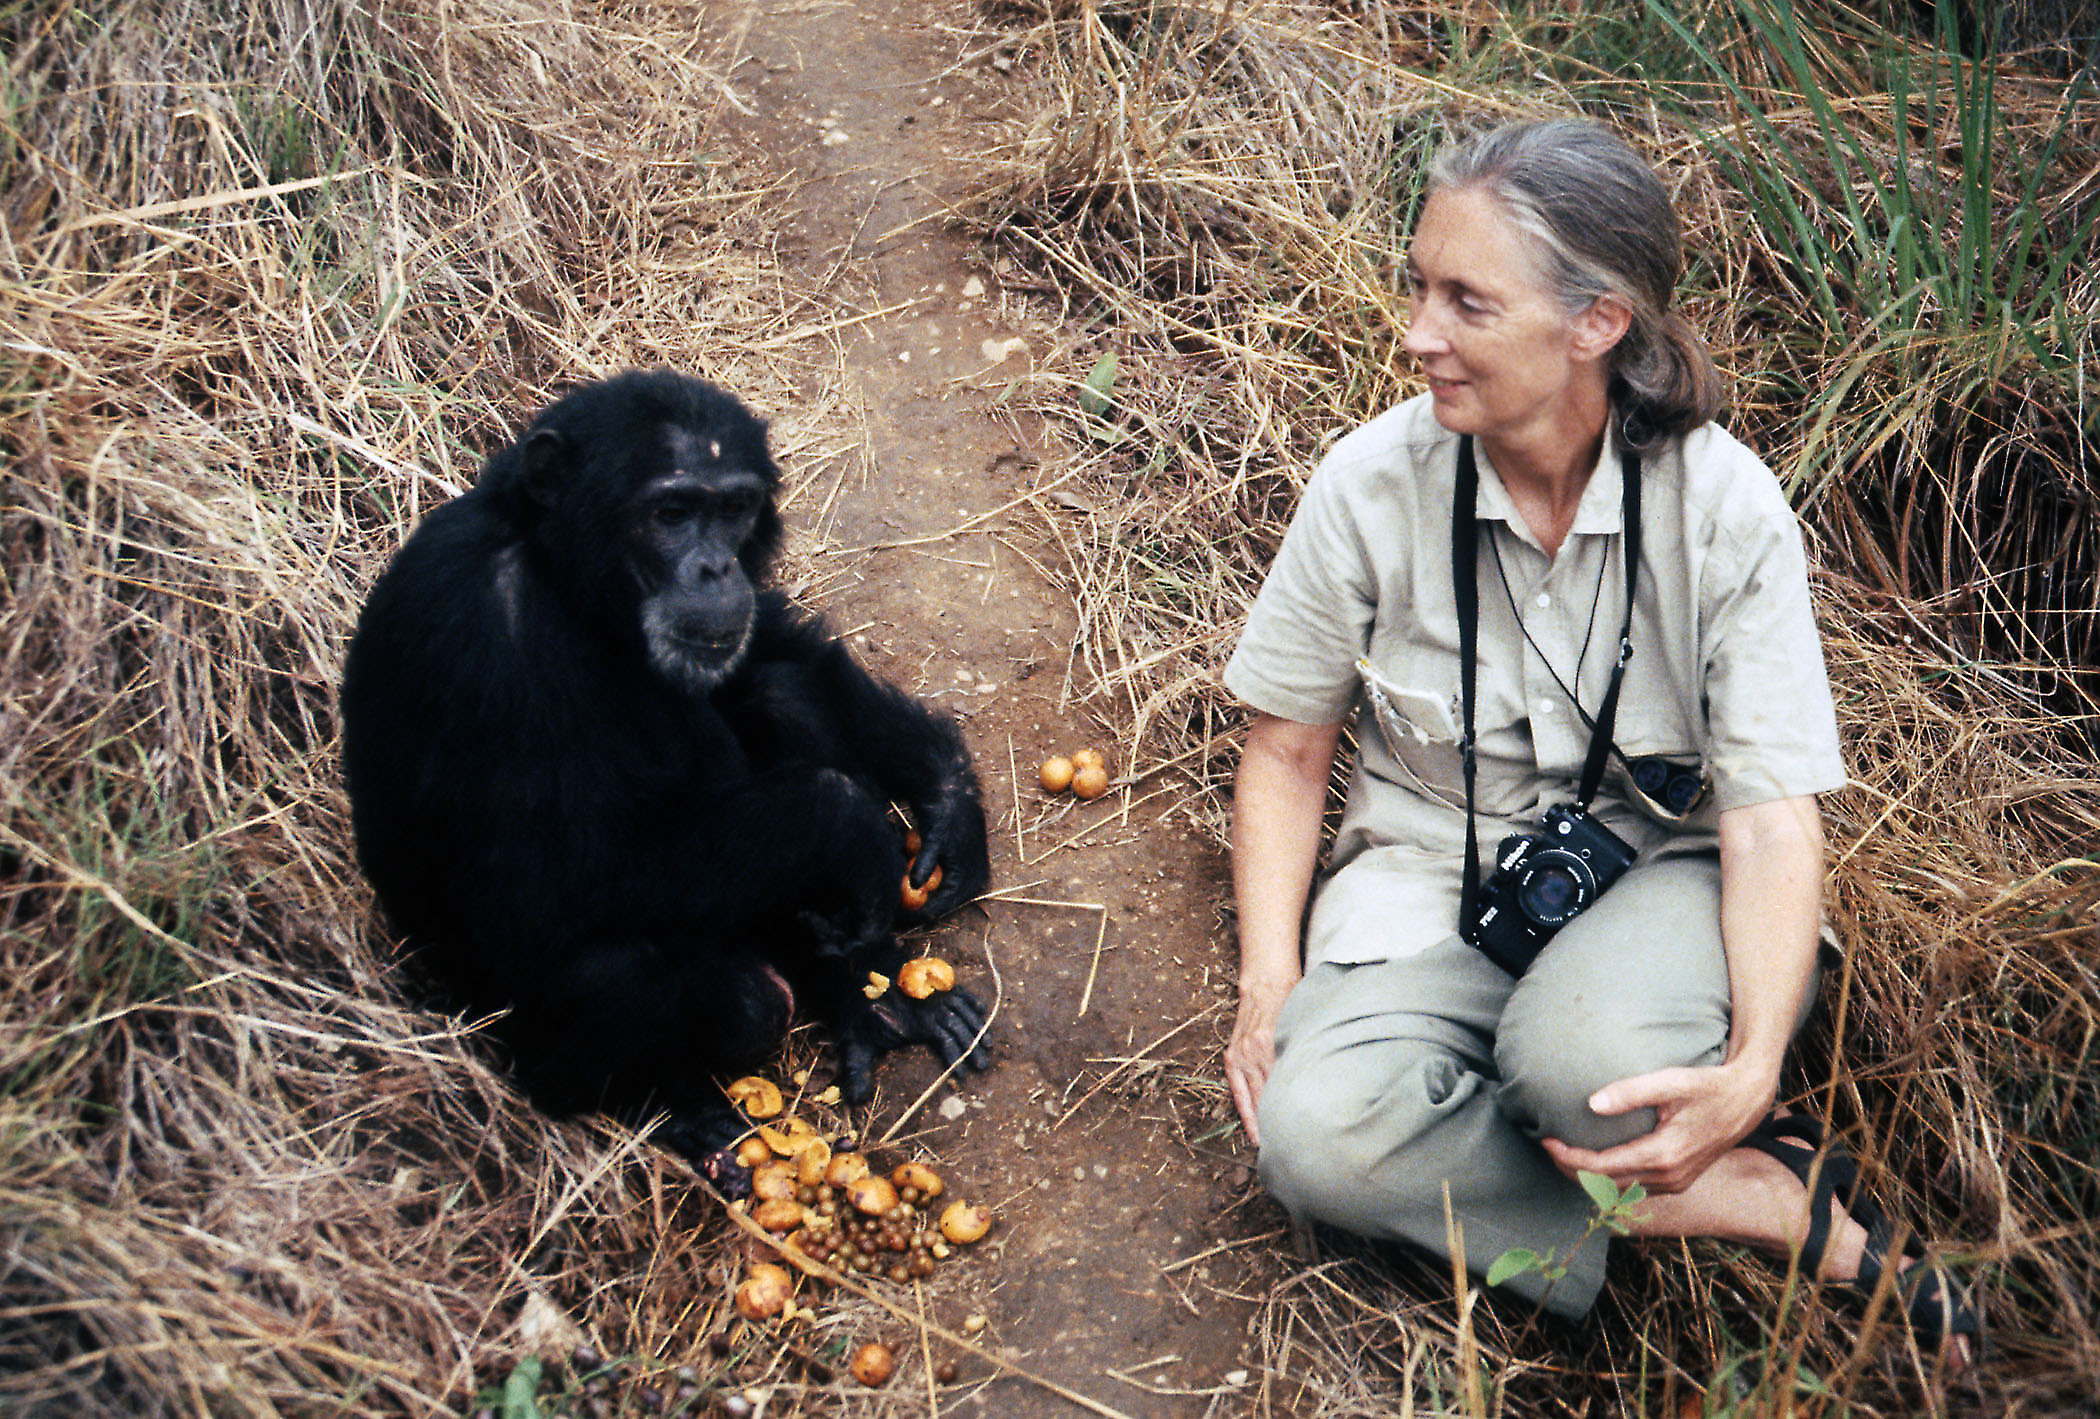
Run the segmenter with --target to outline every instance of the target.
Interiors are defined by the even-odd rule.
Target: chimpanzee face
[[[732,674],[748,647],[756,604],[755,589],[740,557],[756,531],[770,494],[769,483],[759,473],[718,465],[703,456],[644,484],[633,501],[627,531],[628,560],[637,584],[642,629],[651,666],[674,683],[703,695]],[[692,441],[674,429],[673,446]]]
[[[689,694],[709,694],[736,670],[750,644],[757,594],[781,532],[773,497],[780,477],[767,449],[765,424],[733,397],[708,385],[664,372],[637,372],[581,389],[541,414],[519,452],[514,515],[539,571],[574,614],[595,624],[614,643],[634,646],[651,669]]]

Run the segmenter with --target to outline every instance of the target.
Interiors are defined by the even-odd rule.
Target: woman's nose
[[[1410,312],[1402,343],[1404,351],[1411,356],[1418,358],[1448,350],[1448,344],[1441,330],[1441,323],[1436,319],[1427,303],[1417,301]]]

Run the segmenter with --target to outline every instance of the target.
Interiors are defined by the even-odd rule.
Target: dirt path
[[[814,593],[871,664],[962,715],[994,816],[994,886],[1007,894],[1090,906],[994,905],[946,927],[943,948],[989,996],[994,963],[1002,980],[1000,1063],[914,1123],[960,1178],[1001,1207],[999,1254],[936,1298],[951,1323],[972,1308],[990,1316],[989,1342],[1035,1372],[1131,1416],[1242,1412],[1249,1306],[1234,1298],[1238,1249],[1212,1250],[1272,1228],[1215,1085],[1200,1083],[1230,1009],[1229,942],[1216,920],[1223,870],[1215,852],[1182,829],[1119,810],[1122,795],[1045,813],[1033,769],[1048,750],[1092,743],[1121,758],[1078,708],[1061,704],[1074,612],[1029,564],[1011,503],[1056,469],[1037,466],[1038,431],[1005,411],[998,394],[1051,349],[1043,333],[1002,324],[1000,294],[968,243],[943,229],[961,155],[973,153],[1006,83],[985,54],[968,58],[942,7],[908,3],[719,3],[707,14],[733,40],[732,90],[749,112],[722,112],[747,180],[781,184],[779,243],[788,273],[864,302],[869,316],[840,347],[842,383],[867,416],[863,464],[791,512],[805,529],[816,521],[827,545]],[[955,1412],[1022,1416],[1079,1412],[1048,1391],[1006,1379],[959,1395]],[[917,1059],[887,1066],[877,1122],[917,1095],[931,1072]],[[1001,363],[996,342],[1025,340]],[[1083,844],[1054,846],[1091,825]]]

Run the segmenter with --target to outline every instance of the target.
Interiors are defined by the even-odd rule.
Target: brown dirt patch
[[[716,22],[737,36],[729,79],[749,111],[722,114],[747,180],[778,183],[779,246],[789,274],[841,292],[867,317],[838,347],[840,385],[864,419],[866,445],[838,461],[790,516],[822,540],[811,590],[874,667],[962,715],[993,813],[996,891],[1064,907],[998,901],[943,928],[944,947],[979,985],[1001,980],[999,1065],[923,1116],[923,1140],[1000,1211],[991,1264],[964,1268],[973,1296],[942,1298],[943,1310],[982,1309],[993,1345],[1032,1370],[1130,1415],[1205,1414],[1251,1368],[1234,1243],[1274,1228],[1214,1071],[1217,1042],[1231,1012],[1232,943],[1217,917],[1226,879],[1216,850],[1142,800],[1150,785],[1124,783],[1092,805],[1045,798],[1033,779],[1046,753],[1096,744],[1116,771],[1129,763],[1077,704],[1069,666],[1076,614],[1032,565],[1042,541],[1029,525],[1049,503],[1020,501],[1058,476],[1038,460],[1039,430],[1005,408],[1011,382],[1059,353],[1050,334],[1026,326],[972,246],[946,228],[959,168],[1003,98],[1001,72],[935,11],[890,3],[713,6]],[[976,1396],[981,1413],[1071,1413],[1067,1400],[1005,1380]],[[930,1078],[925,1060],[894,1060],[885,1070],[877,1125]],[[997,342],[1022,341],[1001,361]]]

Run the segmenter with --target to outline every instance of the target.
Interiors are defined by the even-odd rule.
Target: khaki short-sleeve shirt
[[[1465,835],[1458,625],[1449,546],[1459,437],[1440,427],[1426,395],[1392,409],[1340,440],[1317,468],[1224,676],[1228,689],[1256,710],[1306,724],[1334,724],[1361,710],[1358,758],[1338,839],[1308,927],[1307,961],[1361,962],[1406,956],[1456,932]],[[1753,453],[1710,424],[1643,458],[1642,554],[1628,664],[1613,738],[1628,758],[1656,755],[1703,768],[1713,787],[1700,808],[1679,825],[1646,814],[1616,759],[1591,810],[1645,858],[1713,848],[1720,811],[1838,788],[1846,782],[1798,526],[1776,478]],[[1478,443],[1477,808],[1484,872],[1503,834],[1534,831],[1547,806],[1574,800],[1590,734],[1568,691],[1593,715],[1603,701],[1625,606],[1621,460],[1608,441],[1557,556],[1546,555]]]

